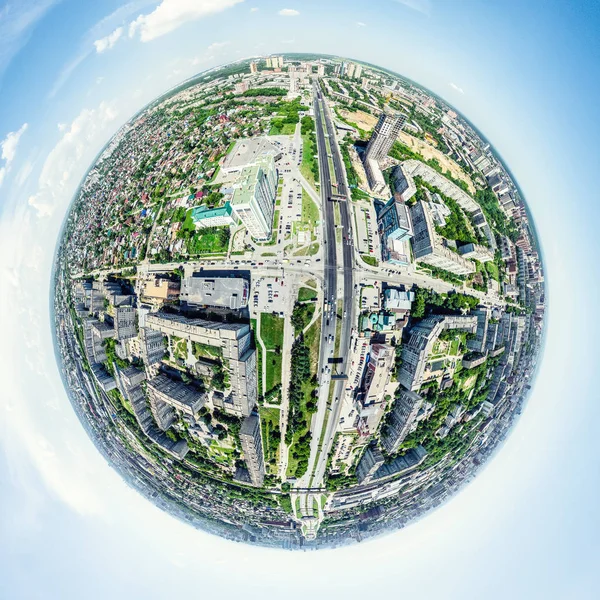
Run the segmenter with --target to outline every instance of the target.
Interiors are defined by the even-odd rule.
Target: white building
[[[270,240],[273,222],[274,206],[277,189],[277,173],[272,155],[264,155],[253,165],[246,167],[242,170],[231,200],[232,209],[254,239],[260,241]]]

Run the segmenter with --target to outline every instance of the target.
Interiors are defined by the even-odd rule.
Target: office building
[[[414,256],[416,260],[458,275],[466,275],[476,271],[474,263],[463,258],[445,246],[443,239],[436,231],[433,216],[428,202],[418,201],[410,210],[410,215],[413,228],[413,235],[411,242]]]
[[[433,379],[439,379],[438,371],[433,366],[429,359],[435,343],[443,330],[460,329],[475,334],[477,326],[477,317],[470,316],[433,315],[424,319],[411,329],[408,342],[402,345],[402,363],[398,377],[399,383],[408,390],[418,391],[422,384]]]
[[[402,113],[385,110],[380,115],[367,146],[365,154],[365,160],[372,159],[379,161],[387,157],[389,151],[396,140],[407,118],[406,114]]]
[[[230,377],[230,387],[228,395],[224,396],[222,403],[218,408],[222,408],[234,414],[248,416],[256,404],[257,392],[256,354],[252,344],[252,333],[248,324],[215,322],[202,319],[189,319],[180,315],[161,313],[152,313],[147,315],[145,321],[146,327],[170,336],[181,338],[215,347],[220,349],[224,368],[228,370]]]
[[[262,487],[264,480],[264,464],[260,420],[257,414],[253,413],[245,418],[240,429],[239,436],[247,468],[252,484],[257,487]]]
[[[381,244],[382,260],[393,264],[406,265],[410,263],[408,243],[413,234],[409,211],[406,205],[400,200],[393,196],[380,211],[377,218]]]
[[[182,286],[180,300],[189,304],[199,306],[208,306],[226,308],[233,310],[238,310],[246,307],[248,303],[249,289],[249,285],[247,280],[240,277],[217,277],[213,278],[201,277],[187,277],[182,280]]]
[[[416,193],[417,189],[413,179],[408,173],[406,173],[402,165],[396,165],[391,172],[391,184],[394,194],[399,195],[400,199],[405,202],[407,201]]]
[[[236,215],[244,225],[254,240],[263,241],[269,240],[272,232],[274,208],[278,182],[273,156],[265,155],[258,160],[256,164],[242,169],[238,183],[231,200],[231,205]]]
[[[409,433],[423,403],[423,398],[414,392],[399,388],[393,405],[391,410],[388,414],[380,435],[381,443],[388,454],[394,454]]]

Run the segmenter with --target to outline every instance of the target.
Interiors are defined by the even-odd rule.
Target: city
[[[472,477],[503,440],[522,409],[533,380],[543,332],[545,300],[544,274],[535,232],[520,191],[490,145],[453,108],[410,81],[372,65],[321,55],[279,55],[246,60],[200,74],[148,105],[120,129],[90,169],[75,198],[56,259],[54,302],[57,347],[65,385],[80,419],[99,449],[133,487],[159,506],[195,526],[233,540],[291,549],[333,547],[399,528],[444,502]]]

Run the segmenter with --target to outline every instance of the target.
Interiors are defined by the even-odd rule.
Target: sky
[[[151,0],[80,2],[73,0],[0,0],[0,379],[0,599],[143,598],[218,596],[222,597],[355,598],[412,595],[420,598],[559,599],[598,598],[600,551],[600,456],[596,444],[600,405],[597,382],[599,211],[597,190],[600,76],[600,5],[593,0],[567,3],[561,0],[371,0]],[[330,551],[293,553],[243,546],[198,531],[168,516],[130,489],[95,449],[70,406],[55,364],[49,315],[50,274],[58,234],[72,196],[94,157],[120,126],[146,103],[196,72],[248,56],[295,51],[332,53],[388,67],[424,85],[458,109],[493,143],[516,178],[533,213],[543,252],[548,290],[547,335],[537,381],[521,417],[507,441],[478,477],[447,504],[404,530],[354,546]]]

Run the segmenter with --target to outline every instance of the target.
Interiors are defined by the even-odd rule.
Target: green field
[[[316,300],[317,296],[317,292],[309,288],[305,287],[300,287],[298,294],[298,301],[302,302],[305,301]]]
[[[260,335],[266,350],[273,350],[277,347],[281,348],[283,345],[283,341],[284,319],[270,313],[261,313],[260,330]]]
[[[280,441],[279,425],[280,415],[280,410],[276,408],[272,408],[260,407],[259,410],[263,443],[264,459],[268,470],[272,473],[276,473],[277,470],[276,463],[278,456]]]
[[[272,351],[265,354],[266,376],[266,392],[270,391],[276,386],[281,384],[282,376],[282,355]]]
[[[376,266],[378,265],[378,261],[375,257],[363,254],[361,254],[361,259],[367,264],[371,266]]]
[[[317,242],[314,242],[309,245],[295,252],[293,256],[313,256],[317,254],[320,246]]]
[[[212,230],[204,232],[202,229],[194,233],[187,242],[187,251],[190,255],[207,254],[217,254],[227,252],[229,241],[229,228],[225,227],[216,232]]]

